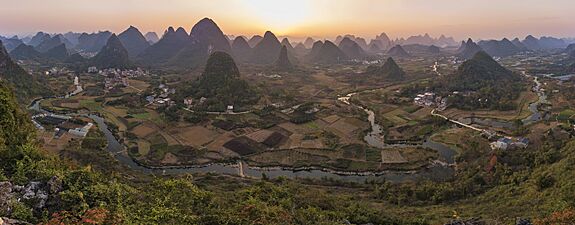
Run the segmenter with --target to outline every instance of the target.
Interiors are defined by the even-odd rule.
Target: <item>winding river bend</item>
[[[307,168],[301,170],[290,168],[282,168],[278,167],[268,168],[262,168],[250,167],[246,162],[239,162],[236,164],[219,164],[219,163],[197,166],[184,166],[162,167],[155,168],[142,165],[135,161],[127,154],[125,146],[117,140],[113,133],[109,130],[104,118],[94,114],[80,115],[93,119],[98,126],[98,129],[105,135],[107,142],[107,150],[121,163],[131,169],[145,173],[161,175],[170,174],[170,175],[192,173],[212,173],[244,176],[258,178],[265,176],[271,178],[276,178],[282,176],[291,178],[331,179],[352,182],[380,181],[385,180],[393,182],[399,182],[428,179],[435,180],[442,180],[449,179],[454,173],[454,169],[448,165],[454,163],[453,157],[457,152],[442,144],[433,142],[429,140],[423,143],[421,146],[437,150],[442,160],[418,171],[387,171],[375,173],[359,173],[335,171],[319,168]],[[384,148],[403,147],[400,145],[387,145],[383,142],[382,129],[375,121],[375,116],[373,111],[357,106],[363,109],[368,113],[372,131],[366,135],[364,139],[369,145],[379,148]],[[45,113],[51,113],[42,109],[40,103],[43,99],[38,99],[31,104],[30,109]],[[351,104],[349,98],[339,98],[337,99],[347,104]]]

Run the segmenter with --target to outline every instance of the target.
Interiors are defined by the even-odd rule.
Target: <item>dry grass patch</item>
[[[398,150],[383,150],[381,151],[382,163],[387,164],[395,164],[406,163],[408,162],[402,155]]]
[[[216,132],[201,126],[194,126],[190,127],[179,128],[176,130],[170,130],[170,134],[179,141],[186,145],[193,146],[198,148],[207,144],[215,139],[219,134]]]
[[[273,131],[267,130],[260,130],[256,131],[246,135],[249,138],[257,142],[264,142],[269,136],[273,134]]]
[[[145,123],[142,124],[132,129],[132,133],[133,133],[140,138],[144,138],[150,135],[156,131],[156,128],[152,125]]]
[[[329,124],[331,124],[339,120],[340,120],[341,117],[337,115],[333,115],[326,117],[322,118],[322,120]]]

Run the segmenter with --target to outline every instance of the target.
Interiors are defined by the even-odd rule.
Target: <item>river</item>
[[[544,91],[542,91],[542,85],[538,77],[533,77],[535,84],[534,88],[533,86],[533,91],[537,93],[538,97],[538,101],[534,102],[529,105],[529,109],[531,112],[533,114],[521,121],[526,125],[528,125],[539,121],[543,119],[542,117],[543,117],[542,113],[539,111],[539,107],[543,104],[548,104],[547,97]]]
[[[213,164],[198,166],[184,166],[153,168],[142,165],[135,161],[127,154],[125,145],[119,142],[111,131],[109,130],[104,118],[94,114],[88,115],[81,115],[92,119],[98,125],[98,129],[105,135],[107,142],[107,150],[121,163],[131,169],[145,173],[161,175],[171,174],[169,175],[192,173],[212,173],[232,175],[239,175],[256,178],[262,178],[264,175],[269,178],[276,178],[281,176],[291,178],[331,179],[349,182],[383,181],[399,182],[419,180],[427,179],[439,181],[448,179],[452,177],[454,173],[453,168],[447,164],[454,164],[453,156],[457,153],[445,145],[428,140],[420,146],[437,150],[442,159],[419,171],[387,171],[375,173],[363,173],[361,174],[348,172],[334,171],[318,168],[314,168],[303,170],[294,170],[290,168],[262,168],[250,167],[246,162],[238,162],[243,164],[241,171],[244,173],[240,174],[240,166],[237,164],[221,164],[217,163]],[[375,121],[375,116],[373,111],[360,107],[368,113],[372,130],[364,139],[371,146],[379,148],[404,147],[399,145],[387,145],[383,142],[382,129]],[[31,104],[30,109],[45,113],[51,113],[41,108],[40,102],[44,99],[38,99]],[[349,97],[347,103],[349,104]]]

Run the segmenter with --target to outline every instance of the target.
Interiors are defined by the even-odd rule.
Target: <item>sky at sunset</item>
[[[213,18],[226,34],[236,35],[241,34],[248,36],[270,30],[279,35],[287,35],[295,37],[312,36],[322,38],[331,38],[340,34],[354,34],[370,38],[381,32],[385,32],[392,37],[403,37],[426,33],[436,36],[444,34],[460,39],[469,37],[478,38],[525,37],[528,33],[536,36],[547,35],[562,37],[575,37],[575,1],[571,0],[380,0],[209,0],[202,1],[198,0],[0,0],[0,34],[9,35],[17,34],[22,35],[43,31],[52,33],[69,31],[90,32],[101,30],[108,30],[119,33],[131,25],[138,27],[142,32],[155,31],[160,35],[168,26],[183,27],[189,31],[194,24],[203,17]]]

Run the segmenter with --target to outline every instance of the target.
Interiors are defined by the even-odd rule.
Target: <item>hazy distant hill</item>
[[[552,37],[548,37],[544,36],[540,38],[539,41],[540,46],[544,48],[545,49],[559,49],[564,48],[568,45],[567,44],[564,40],[558,38]]]
[[[130,57],[131,58],[133,58],[137,56],[150,46],[149,42],[146,39],[143,35],[136,27],[130,26],[128,29],[118,35],[118,37],[122,44],[126,49],[127,50]]]
[[[434,39],[430,37],[430,35],[426,33],[426,34],[423,35],[413,36],[408,37],[402,44],[404,45],[415,44],[427,45],[428,46],[435,44],[435,40]]]
[[[25,44],[35,47],[39,45],[43,42],[51,38],[51,36],[50,35],[43,32],[39,32],[34,35],[28,43]]]
[[[248,42],[250,46],[250,47],[254,48],[263,38],[262,36],[258,35],[254,35],[253,37],[248,40]]]
[[[288,54],[288,50],[286,45],[283,45],[280,51],[280,53],[276,61],[275,60],[275,65],[276,69],[283,71],[288,71],[293,69],[293,66],[289,59]]]
[[[247,41],[241,36],[237,36],[234,40],[232,44],[232,52],[235,59],[240,62],[248,62],[250,59],[252,54],[252,50]]]
[[[0,36],[0,42],[1,40],[3,44],[5,49],[9,52],[11,51],[20,45],[23,44],[23,41],[17,38],[18,37],[7,38]]]
[[[307,57],[309,61],[313,63],[328,64],[334,64],[342,62],[349,59],[348,56],[333,43],[329,41],[325,41],[324,43],[318,42],[314,43],[312,50]]]
[[[386,54],[392,57],[397,57],[402,58],[411,57],[411,55],[407,53],[401,45],[397,45],[388,50]]]
[[[352,40],[348,37],[344,37],[340,42],[338,47],[351,59],[358,59],[362,58],[366,56],[366,54],[362,48],[356,42]]]
[[[446,37],[445,35],[441,35],[435,42],[434,45],[440,46],[443,47],[452,46],[456,46],[458,44],[454,39],[453,37]]]
[[[17,60],[37,60],[41,58],[42,54],[34,49],[34,47],[30,45],[22,44],[11,51],[10,52],[10,57]]]
[[[348,34],[348,35],[341,36],[336,37],[336,39],[334,43],[339,46],[340,46],[342,41],[346,38],[356,43],[362,50],[366,50],[368,49],[368,45],[366,40],[363,38]]]
[[[539,39],[536,38],[531,35],[529,35],[521,42],[530,50],[535,50],[533,51],[542,50],[548,50],[566,48],[567,44],[564,40],[552,37],[542,37]]]
[[[511,41],[520,51],[529,51],[529,49],[518,39],[520,38],[516,38]]]
[[[57,35],[49,39],[45,40],[37,46],[34,48],[38,51],[44,53],[51,49],[64,43],[61,35]]]
[[[146,40],[150,43],[150,45],[157,43],[159,41],[159,37],[158,37],[157,33],[153,32],[147,32],[145,35]]]
[[[221,51],[231,53],[231,47],[227,38],[215,22],[208,18],[204,18],[197,23],[192,27],[190,35],[183,41],[183,48],[180,49],[176,49],[176,54],[167,61],[167,65],[179,68],[194,68],[205,64],[210,54],[216,51]]]
[[[301,57],[309,53],[310,49],[307,49],[304,44],[300,42],[301,43],[296,44],[296,46],[294,48],[294,53],[300,57]]]
[[[253,63],[262,64],[273,64],[280,52],[281,48],[281,44],[275,35],[272,32],[268,31],[265,34],[263,39],[253,48],[253,52],[252,57],[250,61]]]
[[[391,80],[395,81],[404,80],[405,78],[405,73],[397,64],[393,59],[392,57],[389,57],[386,61],[382,66],[372,65],[370,65],[367,69],[366,74],[371,75],[379,76],[382,77],[387,80]]]
[[[441,35],[439,38],[434,38],[430,36],[430,35],[426,33],[427,34],[421,35],[411,36],[406,39],[402,38],[394,40],[395,41],[390,41],[389,45],[403,45],[401,46],[409,45],[413,45],[415,44],[429,46],[433,45],[442,47],[455,46],[458,44],[452,37],[446,37],[445,35]],[[378,36],[384,43],[386,39],[386,37],[380,37]],[[384,35],[385,33],[381,34]],[[378,39],[377,37],[375,38]]]
[[[93,34],[83,33],[78,37],[78,45],[75,46],[75,49],[84,52],[96,53],[101,50],[104,45],[106,45],[106,43],[109,38],[112,34],[112,33],[108,31],[103,31],[105,32],[91,33]]]
[[[286,46],[287,50],[291,52],[292,50],[293,52],[294,48],[290,42],[288,38],[283,38],[281,42],[279,43],[283,46]]]
[[[481,48],[482,49],[490,55],[496,57],[505,57],[514,55],[522,51],[520,48],[519,48],[506,38],[503,39],[499,41],[495,40],[484,41],[480,41],[478,44]]]
[[[458,50],[456,51],[458,57],[465,59],[470,59],[474,57],[478,52],[482,51],[481,47],[474,42],[473,41],[470,37],[467,41],[468,42],[462,42],[462,44]]]
[[[306,38],[303,44],[306,48],[311,49],[316,41],[313,38],[309,37],[307,38]]]
[[[529,35],[521,42],[530,50],[534,50],[534,51],[543,49],[541,48],[543,47],[539,44],[539,40],[531,35]]]
[[[78,46],[79,40],[80,35],[81,37],[81,33],[70,32],[66,32],[68,33],[63,34],[63,37],[70,42],[70,45],[66,47],[69,48],[75,48],[77,44]]]
[[[427,52],[431,54],[437,54],[441,53],[441,49],[438,47],[434,45],[432,45],[427,48]]]
[[[122,44],[118,37],[114,34],[111,35],[106,44],[97,55],[90,59],[90,65],[102,69],[109,68],[124,69],[131,68],[134,66],[129,59],[129,55],[128,52]]]
[[[181,27],[176,30],[175,31],[173,27],[169,27],[166,31],[161,39],[156,43],[148,48],[142,53],[137,57],[137,60],[145,64],[152,65],[158,65],[166,63],[188,44],[190,38],[186,31]]]
[[[223,51],[231,54],[231,47],[227,38],[217,24],[212,20],[208,18],[204,18],[197,23],[191,30],[190,36],[195,45],[200,45],[208,50],[212,52],[219,51]],[[209,55],[206,51],[206,59]]]
[[[570,57],[575,58],[575,44],[569,44],[571,45],[567,46],[565,50],[563,51],[570,56]]]
[[[368,52],[373,54],[380,53],[382,52],[382,48],[383,44],[378,40],[372,40],[368,46]]]
[[[386,50],[390,48],[391,46],[391,40],[385,32],[378,35],[376,36],[375,40],[376,40],[380,41],[377,43],[381,44],[381,46],[377,46],[382,50]]]
[[[51,91],[41,84],[35,77],[31,75],[23,69],[12,60],[3,46],[2,42],[0,40],[0,79],[5,81],[12,86],[14,90],[19,101],[27,104],[29,100],[35,97],[50,95]]]
[[[45,63],[60,62],[64,60],[69,57],[69,51],[63,43],[55,47],[54,47],[43,53],[40,52],[30,45],[22,44],[13,50],[9,53],[11,58],[18,60],[31,60],[36,62]]]
[[[47,59],[52,59],[60,61],[63,61],[69,57],[69,53],[67,47],[66,49],[66,45],[62,43],[62,44],[59,45],[51,49],[44,53],[44,57],[49,58]]]

